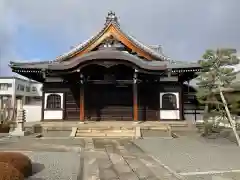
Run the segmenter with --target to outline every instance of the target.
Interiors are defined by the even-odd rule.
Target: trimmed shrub
[[[8,124],[0,124],[0,133],[9,133],[10,127],[10,125]]]
[[[21,153],[15,152],[0,152],[0,162],[2,162],[10,164],[14,167],[21,173],[25,176],[23,177],[28,177],[28,176],[32,175],[32,164],[30,158],[25,155]]]
[[[15,168],[10,164],[5,163],[1,162],[0,163],[0,180],[24,180],[24,178],[23,174],[22,174]]]

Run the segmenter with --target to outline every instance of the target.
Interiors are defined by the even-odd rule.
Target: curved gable
[[[147,60],[162,60],[169,59],[148,46],[145,45],[126,33],[121,29],[119,24],[117,18],[114,13],[110,12],[107,17],[106,20],[105,27],[95,36],[94,36],[87,41],[77,46],[73,49],[67,53],[63,54],[63,55],[56,58],[56,60],[64,61],[68,59],[72,58],[76,56],[80,56],[91,51],[99,45],[105,40],[111,36],[113,37],[120,42],[125,46],[130,49],[134,52],[143,57]]]
[[[131,49],[131,50],[135,52],[139,55],[143,57],[148,60],[152,60],[155,58],[148,53],[140,49],[132,42],[126,37],[115,27],[111,24],[104,33],[98,39],[91,43],[85,48],[82,50],[78,52],[72,56],[70,57],[79,56],[80,56],[91,51],[106,39],[111,36],[112,36],[122,43],[127,47]]]

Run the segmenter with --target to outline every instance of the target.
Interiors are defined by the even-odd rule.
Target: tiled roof
[[[165,61],[147,61],[140,58],[134,55],[133,55],[119,51],[109,50],[105,50],[93,51],[82,56],[71,59],[71,61],[64,61],[57,63],[51,62],[31,63],[10,63],[10,66],[15,68],[32,69],[50,69],[54,67],[61,67],[61,69],[63,69],[69,67],[75,66],[81,62],[81,61],[90,59],[87,57],[91,57],[91,59],[112,59],[112,57],[116,58],[117,59],[123,59],[131,61],[134,63],[146,68],[149,69],[155,70],[160,69],[164,66],[169,69],[183,69],[194,68],[198,68],[200,67],[198,63],[185,62],[177,61],[169,61],[171,60]]]
[[[13,68],[34,69],[48,69],[49,67],[53,67],[54,64],[58,65],[67,64],[71,64],[74,59],[78,58],[82,58],[82,56],[71,59],[71,62],[65,61],[67,58],[82,50],[88,46],[91,43],[103,35],[106,30],[112,25],[120,31],[125,36],[138,47],[144,51],[147,52],[153,56],[155,58],[151,61],[146,61],[142,59],[139,58],[141,60],[142,64],[146,64],[146,66],[150,66],[156,68],[164,65],[168,66],[166,67],[172,69],[198,68],[200,67],[198,63],[185,62],[179,61],[175,61],[171,60],[167,57],[166,57],[162,51],[161,46],[157,45],[158,46],[148,46],[139,41],[138,40],[121,29],[117,18],[113,12],[109,12],[108,17],[107,15],[106,22],[104,28],[100,31],[94,36],[93,36],[84,42],[76,46],[66,53],[56,58],[56,59],[52,61],[32,62],[22,63],[24,62],[10,62],[9,66]],[[84,55],[88,55],[88,52],[87,54]],[[135,57],[138,58],[137,56]]]
[[[157,51],[141,42],[128,33],[127,33],[121,29],[117,18],[113,12],[109,12],[108,17],[107,15],[106,22],[104,28],[95,35],[90,38],[82,43],[79,44],[73,48],[69,51],[60,56],[57,57],[55,61],[61,61],[65,59],[83,49],[89,44],[96,39],[97,39],[112,25],[116,28],[123,34],[138,47],[142,49],[150,54],[155,57],[156,60],[160,59],[161,60],[168,60],[170,59],[160,52],[157,52]]]

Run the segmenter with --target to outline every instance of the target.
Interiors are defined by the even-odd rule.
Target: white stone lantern
[[[23,108],[23,102],[20,98],[18,101],[17,99],[17,110],[16,125],[16,129],[15,127],[14,131],[11,132],[10,135],[15,136],[25,136],[26,134],[25,130],[24,132],[25,115],[25,110]]]

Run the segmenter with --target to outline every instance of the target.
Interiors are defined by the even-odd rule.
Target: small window
[[[8,90],[8,84],[6,83],[1,83],[0,86],[0,90]]]
[[[167,110],[173,110],[177,109],[177,99],[175,94],[164,94],[162,97],[162,109]]]
[[[17,90],[24,91],[25,87],[23,85],[19,84],[17,87]]]
[[[26,86],[26,92],[30,92],[30,87],[28,86]]]
[[[33,86],[32,89],[33,92],[36,92],[37,91],[36,87]]]
[[[57,94],[51,94],[47,96],[47,103],[46,108],[49,109],[61,109],[61,96]]]

